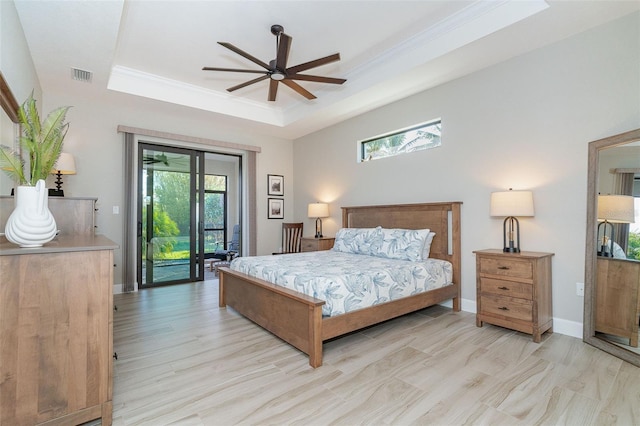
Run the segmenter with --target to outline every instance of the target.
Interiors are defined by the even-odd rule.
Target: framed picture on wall
[[[284,196],[284,177],[281,175],[274,175],[268,174],[268,195],[277,196]]]
[[[274,198],[268,198],[268,219],[284,219],[284,199]]]

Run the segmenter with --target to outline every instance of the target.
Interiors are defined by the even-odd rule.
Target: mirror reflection
[[[597,183],[597,203],[596,214],[597,228],[596,257],[594,278],[595,282],[594,328],[596,337],[633,352],[640,354],[639,341],[640,301],[640,208],[640,141],[633,142],[601,149],[598,154]]]

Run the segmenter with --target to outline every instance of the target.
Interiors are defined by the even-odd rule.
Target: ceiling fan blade
[[[297,80],[317,82],[323,83],[338,84],[342,84],[348,80],[344,79],[319,76],[299,74],[295,74],[293,75],[287,75],[287,79]]]
[[[341,54],[337,53],[332,55],[294,66],[287,69],[286,72],[288,74],[293,74],[330,63],[340,60],[340,55]]]
[[[270,80],[269,91],[268,97],[268,101],[275,101],[276,99],[277,92],[278,86],[278,81],[274,80]]]
[[[301,95],[310,100],[315,99],[316,99],[316,96],[311,93],[293,81],[288,79],[285,79],[280,81]]]
[[[235,69],[227,68],[207,67],[203,67],[202,70],[211,71],[223,71],[230,72],[251,73],[255,73],[266,74],[269,72],[267,71],[257,70]]]
[[[258,82],[263,80],[269,78],[268,74],[265,75],[257,78],[226,89],[228,92],[232,92],[239,89]]]
[[[289,54],[292,39],[293,38],[284,33],[280,33],[279,39],[278,50],[276,60],[276,68],[282,71],[286,70],[286,66]]]
[[[221,45],[255,63],[268,70],[270,70],[269,65],[249,54],[227,42],[219,42],[217,43]]]

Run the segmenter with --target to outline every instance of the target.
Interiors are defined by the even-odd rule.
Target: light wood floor
[[[313,370],[305,355],[231,310],[217,307],[217,280],[198,283],[158,288],[114,296],[118,309],[114,316],[114,347],[120,358],[114,362],[114,425],[329,425],[373,424],[378,425],[514,425],[519,424],[640,425],[640,369],[596,349],[575,338],[557,334],[544,334],[542,343],[535,344],[527,335],[488,325],[477,329],[473,313],[455,313],[445,307],[434,307],[325,343],[324,366]]]

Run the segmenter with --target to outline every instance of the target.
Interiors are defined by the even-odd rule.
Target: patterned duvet
[[[325,301],[323,308],[323,316],[333,316],[427,291],[450,285],[452,280],[452,266],[449,262],[433,259],[418,262],[384,258],[329,250],[323,251],[270,256],[240,257],[231,262],[231,269],[311,296]]]

